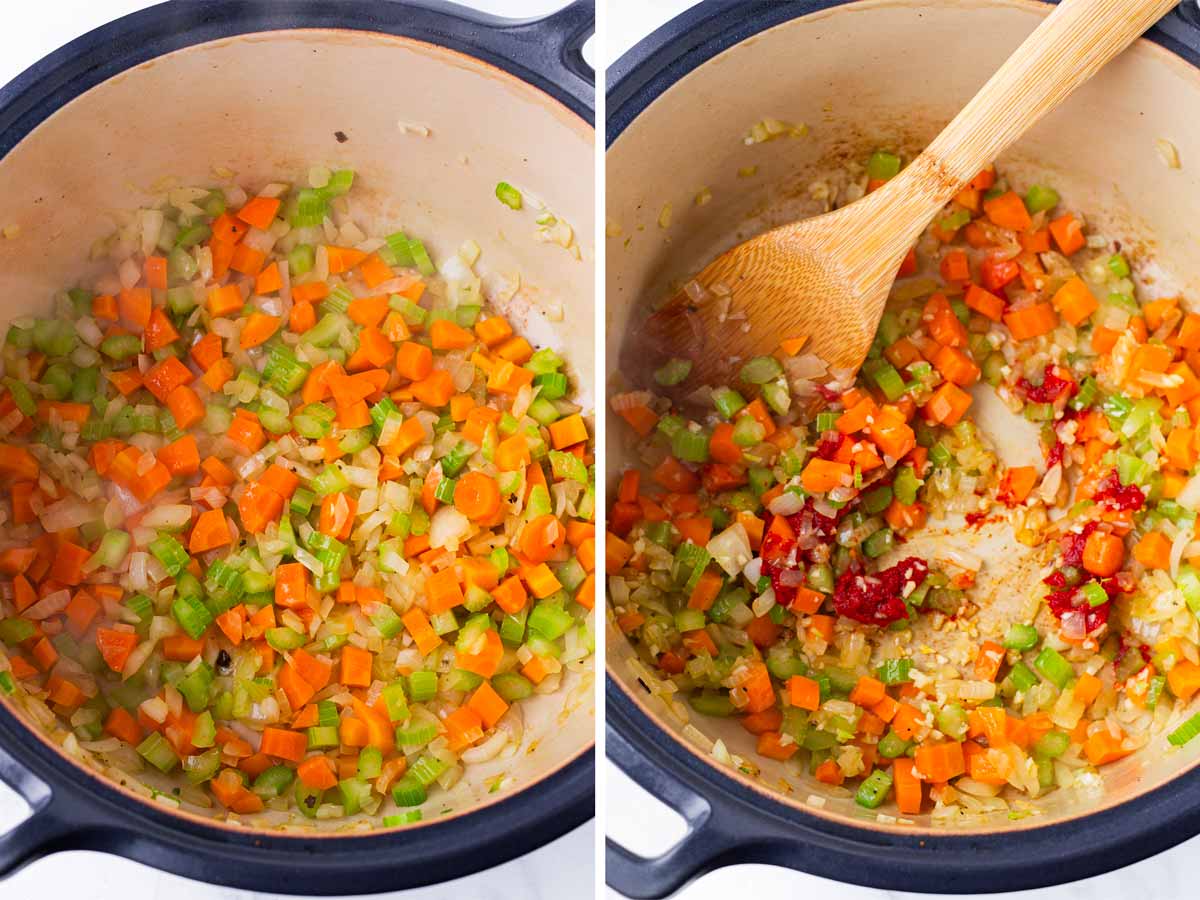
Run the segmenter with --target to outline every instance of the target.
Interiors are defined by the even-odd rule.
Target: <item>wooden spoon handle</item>
[[[928,213],[922,223],[1039,120],[1176,5],[1177,0],[1065,0],[1054,9],[928,147],[906,168],[907,184],[895,186],[914,198],[919,191],[926,199]]]

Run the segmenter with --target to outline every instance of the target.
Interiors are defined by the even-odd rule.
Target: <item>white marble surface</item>
[[[27,900],[34,897],[85,900],[270,900],[280,895],[254,893],[198,883],[114,857],[88,852],[69,852],[42,859],[0,883],[0,900]],[[590,822],[544,848],[494,869],[438,886],[373,896],[382,900],[577,900],[592,897],[596,836],[595,822]],[[38,3],[19,3],[14,0],[2,0],[4,27],[0,29],[0,84],[5,83],[52,50],[107,21],[152,4],[143,0],[44,0]],[[524,17],[543,15],[561,6],[564,0],[457,0],[503,16]],[[22,801],[6,789],[0,788],[0,828],[6,828],[21,817]]]
[[[1178,900],[1197,896],[1194,877],[1188,878],[1189,860],[1200,856],[1200,838],[1195,838],[1165,853],[1113,873],[1064,886],[1007,894],[983,895],[1010,900]],[[827,900],[897,900],[932,896],[857,887],[771,866],[745,865],[719,869],[692,883],[677,895],[678,900],[719,900],[753,896],[755,900],[794,900],[797,896]],[[606,831],[634,851],[658,854],[672,845],[683,834],[683,822],[621,773],[611,762],[606,767]],[[605,0],[606,60],[612,61],[663,24],[693,5],[694,0]],[[618,900],[622,895],[606,888],[609,900]]]

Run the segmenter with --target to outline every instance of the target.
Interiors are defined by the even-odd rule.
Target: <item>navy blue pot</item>
[[[94,850],[112,853],[197,880],[252,890],[300,894],[356,894],[404,889],[461,877],[506,861],[544,845],[590,819],[594,813],[594,751],[590,748],[527,790],[477,810],[392,833],[316,837],[249,831],[182,816],[118,790],[113,784],[67,760],[0,703],[0,778],[28,800],[33,815],[0,838],[0,876],[46,854],[67,850]],[[436,0],[262,0],[206,0],[202,2],[167,2],[105,25],[50,54],[0,90],[0,156],[4,156],[54,111],[106,79],[179,48],[243,34],[292,28],[338,28],[400,35],[447,47],[503,69],[554,98],[590,124],[594,106],[593,76],[579,52],[595,22],[592,2],[575,2],[545,19],[524,21],[502,20]]]
[[[1141,860],[1200,833],[1200,771],[1193,769],[1158,788],[1112,808],[1053,825],[984,834],[884,831],[832,821],[772,799],[770,792],[753,790],[685,748],[644,713],[610,674],[606,683],[606,749],[608,756],[647,791],[678,811],[688,823],[687,837],[659,858],[643,859],[609,839],[606,854],[606,881],[615,889],[632,898],[663,898],[708,871],[733,864],[766,863],[793,868],[831,879],[884,889],[936,893],[988,893],[1036,888],[1089,877]],[[847,0],[739,0],[707,0],[683,13],[634,47],[608,70],[606,143],[610,146],[651,103],[689,73],[727,49],[784,22],[843,4]],[[1200,68],[1200,15],[1190,0],[1151,29],[1146,37]]]

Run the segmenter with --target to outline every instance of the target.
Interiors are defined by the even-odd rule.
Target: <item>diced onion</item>
[[[142,525],[148,528],[159,529],[175,529],[182,528],[190,522],[192,515],[192,507],[184,504],[171,504],[152,508],[142,519]]]
[[[705,548],[728,575],[733,576],[740,572],[752,557],[749,536],[741,522],[737,522],[711,538]]]
[[[470,529],[470,523],[466,516],[452,506],[444,506],[435,512],[430,522],[429,533],[429,540],[431,548],[442,548],[455,550],[463,540]]]
[[[776,497],[768,504],[768,508],[772,514],[786,516],[793,515],[800,512],[804,508],[805,498],[793,491],[785,491]]]
[[[1181,492],[1176,498],[1176,502],[1187,509],[1195,511],[1200,511],[1200,475],[1195,475],[1187,482]]]
[[[23,617],[34,620],[43,620],[59,613],[70,603],[71,596],[69,590],[64,589],[50,593],[24,611]]]

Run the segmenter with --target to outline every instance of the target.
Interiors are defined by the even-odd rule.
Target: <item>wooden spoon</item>
[[[1066,0],[1056,7],[944,130],[921,154],[884,186],[842,209],[768,231],[727,251],[701,271],[695,280],[707,293],[678,291],[627,344],[622,366],[629,375],[671,357],[689,357],[693,363],[689,386],[729,384],[745,359],[774,352],[784,338],[808,336],[807,352],[814,352],[833,370],[857,370],[869,349],[899,265],[931,220],[968,182],[1031,127],[1176,4],[1176,0]],[[734,320],[722,316],[721,292],[732,295],[726,310]]]

